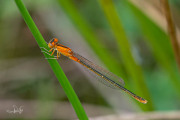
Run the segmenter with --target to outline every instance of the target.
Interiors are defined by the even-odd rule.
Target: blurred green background
[[[52,38],[57,37],[60,43],[69,47],[81,55],[95,63],[106,68],[124,79],[127,88],[136,94],[148,100],[148,103],[144,105],[135,101],[129,96],[120,91],[109,88],[101,84],[96,77],[88,73],[82,66],[63,56],[58,60],[61,66],[83,105],[89,117],[94,117],[112,114],[133,113],[147,111],[166,111],[179,110],[180,106],[180,77],[169,37],[166,33],[166,27],[163,23],[164,19],[160,19],[161,23],[150,17],[156,17],[154,11],[163,16],[160,3],[149,0],[143,3],[133,0],[142,7],[137,7],[134,2],[122,0],[39,0],[37,1],[25,0],[23,1],[44,38],[47,42]],[[24,107],[24,114],[18,117],[27,118],[32,115],[36,117],[64,119],[70,119],[77,118],[65,94],[54,75],[31,33],[21,16],[13,0],[1,0],[0,3],[0,64],[0,101],[2,110],[11,109],[14,104]],[[176,26],[178,29],[180,25],[178,21],[180,18],[179,14],[180,0],[171,0],[170,4]],[[1,112],[0,119],[9,118],[8,112]]]

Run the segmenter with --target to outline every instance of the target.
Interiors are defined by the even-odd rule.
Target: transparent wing
[[[101,67],[88,60],[80,55],[76,53],[72,53],[74,54],[72,55],[78,59],[80,60],[76,62],[78,62],[89,69],[90,70],[100,77],[101,77],[100,82],[101,82],[107,86],[112,88],[115,89],[120,89],[121,85],[123,87],[125,85],[124,80],[116,75]]]

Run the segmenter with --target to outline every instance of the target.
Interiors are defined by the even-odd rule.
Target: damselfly
[[[112,73],[97,65],[83,57],[77,53],[76,53],[70,49],[70,48],[58,43],[58,39],[57,38],[53,38],[48,44],[49,49],[50,48],[49,52],[47,49],[43,48],[41,49],[46,50],[41,52],[45,52],[47,54],[52,56],[56,50],[57,52],[57,56],[54,58],[57,59],[59,58],[61,54],[69,58],[70,59],[75,61],[79,63],[84,66],[97,75],[102,78],[103,81],[102,82],[106,84],[106,85],[111,87],[114,88],[123,90],[125,92],[140,102],[146,104],[147,102],[147,100],[143,99],[143,98],[136,95],[124,87],[124,80]],[[52,52],[51,54],[49,53]],[[52,59],[51,57],[50,59]]]

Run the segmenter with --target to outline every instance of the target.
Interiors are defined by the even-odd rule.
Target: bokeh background
[[[88,116],[95,119],[99,117],[113,115],[129,116],[148,112],[167,111],[165,112],[173,111],[177,112],[180,108],[180,76],[177,64],[174,57],[174,52],[169,38],[167,33],[166,22],[160,1],[144,0],[35,0],[23,0],[23,1],[44,38],[47,42],[54,37],[58,38],[60,43],[69,47],[81,55],[116,74],[124,79],[126,88],[149,101],[146,105],[137,102],[123,92],[109,88],[100,83],[97,77],[93,75],[80,65],[62,55],[58,61],[78,96]],[[0,92],[0,119],[5,119],[15,118],[26,119],[31,118],[36,119],[40,118],[49,119],[78,119],[74,111],[58,81],[54,75],[46,59],[45,59],[32,34],[25,23],[13,0],[1,0],[0,3]],[[177,30],[177,34],[179,37],[180,4],[180,0],[170,0],[170,5],[173,17]],[[9,114],[5,110],[13,110],[13,104],[18,107],[23,106],[23,114]]]

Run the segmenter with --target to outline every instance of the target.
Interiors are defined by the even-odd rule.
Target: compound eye
[[[59,39],[55,38],[53,39],[56,44],[58,41],[58,40]]]

